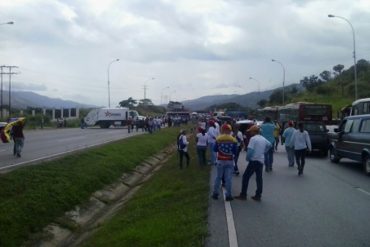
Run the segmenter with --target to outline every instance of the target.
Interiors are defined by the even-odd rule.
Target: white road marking
[[[60,139],[57,140],[57,142],[61,142],[70,141],[77,140],[86,139],[86,137],[84,136],[78,136],[76,137],[72,137]]]
[[[0,149],[0,152],[4,152],[8,150],[6,149]]]
[[[223,187],[224,200],[225,210],[227,223],[228,231],[229,243],[229,247],[238,247],[238,243],[235,225],[234,221],[233,216],[232,208],[231,207],[230,202],[225,200],[225,190]]]
[[[75,149],[63,152],[45,156],[31,160],[26,161],[2,167],[0,167],[0,171],[3,170],[10,168],[15,167],[26,164],[31,163],[38,161],[45,160],[43,159],[48,159],[60,156],[66,154],[74,152],[80,150],[93,147],[95,146],[99,146],[113,141],[111,140],[100,143],[89,145],[83,146],[80,148],[75,148]]]
[[[356,189],[361,192],[369,196],[370,196],[370,192],[367,191],[361,188],[357,187]]]

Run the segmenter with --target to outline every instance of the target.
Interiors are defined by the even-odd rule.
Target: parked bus
[[[270,117],[272,119],[270,120],[277,121],[279,118],[279,113],[278,111],[279,107],[277,106],[269,106],[261,109],[257,109],[257,114],[256,119],[263,121],[266,117]]]
[[[370,114],[370,98],[362,98],[364,99],[359,99],[353,102],[352,105],[350,115],[357,115]]]
[[[278,113],[279,111],[279,122],[284,123],[290,120],[297,122],[304,121],[318,122],[322,122],[328,124],[332,122],[332,106],[328,104],[320,104],[304,102],[294,103],[288,104],[279,108]]]

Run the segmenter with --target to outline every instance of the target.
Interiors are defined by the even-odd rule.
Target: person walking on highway
[[[24,124],[24,120],[18,120],[18,121],[12,128],[12,135],[14,142],[13,155],[17,157],[21,157],[21,152],[24,145],[24,135],[23,130]]]
[[[282,144],[285,144],[285,149],[287,154],[288,162],[288,166],[290,167],[294,167],[294,146],[292,146],[291,138],[295,130],[293,121],[289,121],[288,124],[288,128],[285,129],[282,135]]]
[[[276,120],[275,123],[275,128],[273,133],[275,140],[274,146],[274,150],[277,151],[278,146],[280,137],[280,133],[281,129],[280,125]]]
[[[236,155],[237,143],[236,139],[232,135],[231,137],[232,128],[229,124],[225,124],[221,126],[221,134],[217,138],[214,146],[214,150],[217,154],[216,166],[217,170],[217,174],[214,183],[212,198],[216,200],[218,199],[221,183],[223,176],[225,180],[225,190],[226,188],[225,200],[228,201],[234,200],[233,199],[231,191],[232,185],[232,178],[234,163],[234,156]]]
[[[190,158],[188,152],[188,145],[189,143],[186,136],[186,130],[181,130],[177,140],[178,140],[177,144],[179,153],[179,165],[181,170],[183,167],[183,158],[185,155],[186,161],[186,167],[188,167],[190,162]]]
[[[235,199],[243,200],[247,200],[247,193],[249,181],[250,177],[256,172],[256,180],[257,188],[254,196],[251,197],[253,200],[260,201],[261,199],[263,187],[263,182],[262,175],[263,167],[265,159],[265,155],[273,146],[267,139],[260,135],[260,130],[257,125],[253,125],[247,130],[252,136],[249,142],[247,149],[247,153],[246,160],[249,161],[248,165],[243,175],[242,181],[242,185],[240,195],[235,197]]]
[[[264,159],[265,167],[265,171],[267,172],[271,172],[272,170],[273,159],[274,147],[275,140],[274,133],[276,127],[273,122],[272,122],[270,117],[266,117],[265,120],[261,126],[261,135],[265,138],[270,142],[272,146],[271,147],[265,155],[265,161]]]
[[[210,151],[211,165],[216,165],[216,154],[214,151],[214,146],[216,142],[216,138],[218,137],[219,133],[216,128],[215,122],[214,120],[210,120],[209,123],[209,127],[207,132],[208,138],[208,143]]]
[[[206,160],[206,153],[208,142],[208,135],[204,129],[200,127],[198,128],[198,132],[196,136],[196,144],[198,160],[200,166],[205,166],[207,161]]]
[[[304,124],[299,122],[298,126],[298,130],[295,130],[293,134],[291,139],[291,143],[289,143],[290,146],[294,146],[294,150],[295,154],[296,162],[298,166],[298,174],[299,176],[303,174],[303,171],[305,163],[305,158],[307,150],[311,153],[312,148],[310,138],[308,133],[304,128]]]

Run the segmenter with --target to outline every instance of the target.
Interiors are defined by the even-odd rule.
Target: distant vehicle
[[[186,123],[190,120],[191,116],[191,114],[189,112],[185,111],[171,111],[166,113],[166,117],[167,119],[170,118],[174,121],[178,121],[181,122]]]
[[[329,135],[328,134],[328,130],[323,122],[304,122],[304,128],[309,134],[311,142],[312,147],[312,151],[316,151],[320,153],[325,156],[329,155],[328,154],[330,143]]]
[[[370,114],[370,98],[362,98],[364,99],[360,99],[353,102],[352,105],[350,115],[355,115]]]
[[[213,111],[213,116],[216,117],[218,117],[225,116],[225,112],[223,111],[215,111],[214,113]]]
[[[137,111],[129,110],[128,108],[122,107],[124,108],[104,108],[94,109],[89,112],[84,119],[85,122],[87,126],[99,126],[102,128],[109,128],[111,125],[116,126],[123,126],[127,125],[127,122],[130,116],[134,121],[136,119],[138,115]]]
[[[332,122],[332,106],[328,104],[320,104],[304,102],[300,102],[296,103],[292,103],[278,108],[279,116],[278,121],[283,124],[291,120],[295,122],[322,122],[327,124]]]
[[[263,121],[266,117],[268,117],[272,120],[274,121],[278,120],[279,116],[279,112],[278,111],[279,107],[277,106],[268,106],[257,110],[256,118]]]
[[[341,158],[348,158],[362,163],[363,168],[366,174],[370,176],[370,114],[363,115],[357,115],[351,116],[344,118],[339,127],[335,129],[335,133],[330,135],[330,160],[335,163],[339,162]]]

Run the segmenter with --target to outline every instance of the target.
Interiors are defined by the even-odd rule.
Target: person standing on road
[[[240,195],[235,197],[236,199],[243,200],[247,200],[247,193],[249,181],[250,177],[256,172],[256,180],[257,188],[254,196],[250,197],[255,200],[260,202],[263,188],[263,182],[262,175],[263,167],[265,159],[265,155],[273,146],[267,139],[260,135],[260,130],[257,125],[253,125],[247,130],[252,136],[248,144],[246,160],[249,161],[248,165],[243,175],[242,181],[242,185]]]
[[[200,166],[205,166],[207,163],[206,157],[206,153],[208,142],[208,135],[205,131],[205,129],[199,127],[198,130],[198,132],[196,136],[196,144],[198,160]]]
[[[21,152],[24,145],[24,136],[23,131],[24,123],[24,119],[22,120],[17,120],[17,121],[12,128],[12,135],[14,142],[13,155],[17,157],[21,157]]]
[[[286,153],[287,153],[288,162],[288,166],[290,167],[294,167],[294,146],[292,146],[291,139],[293,134],[295,130],[293,121],[289,121],[288,124],[288,128],[285,129],[282,135],[282,144],[285,144]]]
[[[299,122],[297,131],[296,129],[292,136],[290,146],[294,146],[294,150],[295,154],[296,162],[298,166],[298,174],[299,176],[303,174],[303,171],[305,163],[305,158],[307,150],[311,153],[312,148],[310,138],[308,133],[304,128],[304,124]]]
[[[261,135],[269,141],[272,145],[271,149],[265,154],[265,171],[267,172],[271,172],[272,170],[273,159],[274,147],[275,140],[274,133],[276,127],[271,120],[271,118],[270,117],[266,117],[265,120],[261,126]]]
[[[216,154],[214,151],[214,146],[216,142],[216,139],[219,134],[219,133],[216,128],[215,121],[211,120],[209,122],[209,127],[207,132],[208,138],[208,143],[210,151],[211,165],[216,165]]]
[[[234,173],[235,175],[239,175],[240,173],[238,167],[238,161],[240,153],[243,148],[243,142],[244,144],[243,136],[242,132],[240,130],[238,125],[235,125],[234,127],[233,136],[236,138],[237,142],[237,151],[234,160]]]
[[[218,197],[221,185],[221,181],[224,176],[225,182],[225,190],[226,188],[225,200],[228,201],[234,200],[231,193],[232,183],[232,178],[234,163],[234,156],[236,155],[237,143],[236,139],[232,135],[231,137],[232,128],[229,124],[225,124],[221,126],[221,135],[217,136],[216,142],[214,146],[214,150],[217,154],[217,162],[216,160],[217,174],[214,183],[212,198],[216,200],[218,199]]]
[[[185,155],[186,161],[186,167],[188,167],[190,162],[190,158],[188,152],[188,145],[189,143],[186,136],[186,130],[181,130],[180,134],[178,137],[178,141],[177,146],[178,144],[179,158],[179,165],[181,170],[183,167],[183,158]]]

